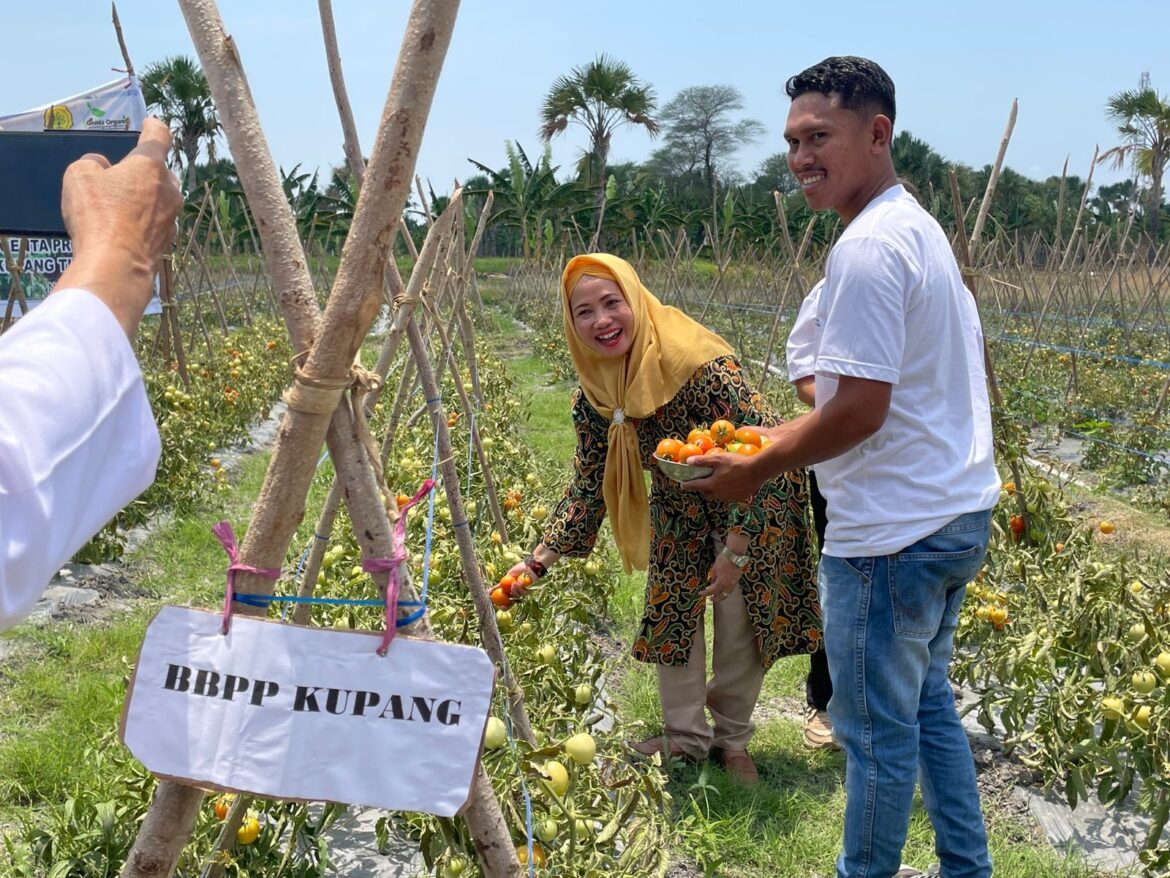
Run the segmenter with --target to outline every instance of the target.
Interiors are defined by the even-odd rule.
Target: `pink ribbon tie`
[[[279,578],[281,572],[280,568],[261,568],[239,563],[239,550],[236,537],[229,521],[222,521],[211,527],[213,534],[218,538],[228,555],[230,562],[226,572],[226,590],[223,614],[222,633],[226,635],[229,630],[234,594],[235,572],[247,572],[274,581]]]
[[[391,558],[370,558],[362,560],[362,568],[366,573],[388,572],[388,581],[385,597],[385,628],[382,641],[377,650],[379,655],[385,656],[396,633],[401,564],[406,561],[405,538],[406,513],[432,490],[436,483],[434,479],[426,479],[411,499],[399,507],[400,515],[392,532],[393,554]]]

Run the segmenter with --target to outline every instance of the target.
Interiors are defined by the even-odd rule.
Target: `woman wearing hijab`
[[[702,760],[713,752],[728,772],[747,784],[759,779],[746,747],[755,728],[750,719],[767,669],[780,657],[815,651],[822,639],[815,585],[815,554],[808,527],[806,476],[792,472],[764,486],[747,503],[727,504],[684,492],[652,463],[657,442],[724,418],[738,425],[769,426],[778,422],[748,383],[730,348],[721,338],[676,309],[660,304],[626,261],[606,253],[573,257],[562,275],[561,292],[566,339],[581,383],[571,405],[577,440],[574,475],[532,555],[511,570],[540,579],[559,558],[588,556],[607,513],[625,569],[647,570],[646,609],[631,653],[639,660],[657,664],[664,736],[631,745],[641,754]],[[702,621],[707,597],[714,606],[713,674],[707,682]],[[651,470],[651,490],[647,497],[643,472]],[[709,725],[703,707],[709,710],[715,726]]]

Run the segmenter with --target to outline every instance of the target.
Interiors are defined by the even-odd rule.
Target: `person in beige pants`
[[[748,382],[727,342],[678,310],[663,305],[644,287],[630,263],[606,253],[572,258],[561,280],[566,340],[581,382],[571,409],[577,440],[574,474],[532,554],[509,572],[539,578],[562,556],[582,557],[592,552],[601,523],[608,517],[626,570],[646,569],[646,596],[642,622],[631,649],[635,658],[658,666],[665,735],[632,744],[641,754],[701,758],[713,752],[730,774],[753,783],[758,774],[747,748],[753,729],[750,719],[766,670],[780,657],[814,652],[823,640],[815,584],[815,550],[808,518],[807,477],[803,471],[784,474],[738,502],[712,502],[685,492],[652,459],[660,441],[725,418],[737,426],[771,426],[779,421]],[[716,634],[712,681],[706,682],[703,627],[708,598],[714,606]],[[647,494],[643,471],[649,469],[651,486]],[[715,717],[713,730],[706,721],[705,708]]]

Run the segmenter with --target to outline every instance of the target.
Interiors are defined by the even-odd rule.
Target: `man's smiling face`
[[[788,147],[788,165],[802,189],[812,210],[834,209],[846,223],[851,221],[885,185],[885,175],[878,158],[883,124],[887,145],[890,125],[885,116],[841,107],[839,96],[808,92],[794,99],[790,108],[784,134]]]

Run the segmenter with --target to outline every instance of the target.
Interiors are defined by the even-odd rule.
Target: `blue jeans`
[[[966,587],[983,563],[990,531],[990,510],[961,515],[934,533],[893,555],[852,558],[821,557],[818,584],[833,691],[829,711],[836,737],[847,754],[844,844],[837,866],[837,878],[889,878],[898,870],[908,828],[916,777],[920,775],[923,800],[934,828],[942,878],[989,878],[991,867],[971,752],[956,709],[948,676],[954,636]]]

